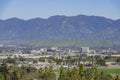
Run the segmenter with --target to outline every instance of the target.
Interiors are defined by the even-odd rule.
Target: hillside
[[[76,40],[93,41],[91,40],[98,41],[104,40],[105,41],[120,42],[120,35],[119,37],[120,31],[120,19],[116,20],[109,19],[104,17],[94,16],[79,15],[77,16],[53,16],[47,19],[37,18],[26,20],[21,19],[17,18],[12,18],[4,20],[0,20],[0,40]]]

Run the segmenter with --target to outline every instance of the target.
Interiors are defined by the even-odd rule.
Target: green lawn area
[[[106,73],[107,74],[115,74],[120,75],[120,68],[98,68],[98,72],[102,72],[102,71]]]
[[[107,74],[116,75],[120,75],[120,68],[114,68],[102,67],[98,67],[97,70],[98,68],[98,72],[102,72],[102,71]],[[53,71],[58,72],[59,72],[59,69],[56,69]],[[85,69],[87,69],[86,67]]]

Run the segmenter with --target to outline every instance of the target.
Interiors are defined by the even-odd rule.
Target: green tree
[[[78,80],[80,76],[79,74],[79,70],[78,69],[74,67],[71,72],[71,80]]]
[[[4,76],[0,71],[0,80],[4,80]]]
[[[14,59],[10,57],[8,57],[5,61],[5,63],[15,63],[15,59]]]
[[[79,71],[79,80],[82,80],[84,77],[84,69],[82,64],[80,64]]]
[[[8,72],[6,63],[3,62],[3,64],[1,64],[0,71],[3,75],[4,76],[4,80],[8,80],[6,78]]]
[[[69,80],[65,78],[67,78],[66,73],[66,69],[62,67],[60,69],[60,74],[58,80]]]
[[[16,65],[12,66],[9,66],[7,69],[7,75],[6,79],[9,80],[18,80],[17,70],[16,72],[17,67],[14,66]]]
[[[120,58],[116,58],[118,59],[116,61],[119,66],[120,64]]]
[[[56,76],[54,72],[52,67],[49,68],[45,67],[46,68],[41,68],[38,72],[37,74],[39,79],[46,80],[55,80],[56,78]]]
[[[93,68],[93,72],[94,80],[100,80],[100,76],[98,71],[97,68],[98,67],[93,67],[92,70]]]
[[[99,56],[95,56],[96,62],[96,64],[101,66],[105,66],[106,61]]]
[[[120,80],[119,76],[117,75],[116,74],[115,80]]]
[[[21,56],[19,56],[18,59],[20,61],[26,61],[24,60],[26,59]]]

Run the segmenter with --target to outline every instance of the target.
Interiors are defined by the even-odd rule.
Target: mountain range
[[[58,16],[53,16],[48,18],[48,19],[39,18],[35,18],[27,20],[25,20],[17,18],[11,18],[4,20],[0,20],[0,40],[88,40],[104,40],[115,41],[119,42],[120,40],[120,19],[114,20],[108,18],[97,16],[88,16],[84,15],[72,16],[64,16],[56,15]]]

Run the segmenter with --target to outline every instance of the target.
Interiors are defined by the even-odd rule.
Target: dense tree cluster
[[[116,76],[114,79],[111,75],[107,74],[106,74],[102,71],[103,72],[98,72],[97,68],[95,67],[90,68],[86,69],[84,69],[82,65],[78,68],[80,69],[74,67],[74,68],[70,70],[71,69],[66,69],[62,67],[61,67],[60,71],[60,75],[58,80],[120,80],[119,76]]]
[[[51,67],[40,68],[39,70],[35,69],[37,68],[24,66],[20,67],[15,66],[17,65],[11,66],[7,66],[6,64],[2,64],[0,67],[0,80],[35,80],[33,79],[40,80],[120,80],[119,75],[117,75],[114,77],[108,74],[106,74],[102,71],[103,72],[98,72],[98,69],[95,67],[88,68],[84,68],[83,65],[80,65],[78,69],[77,67],[71,68],[66,68],[62,67],[56,71],[57,70],[55,70]]]

